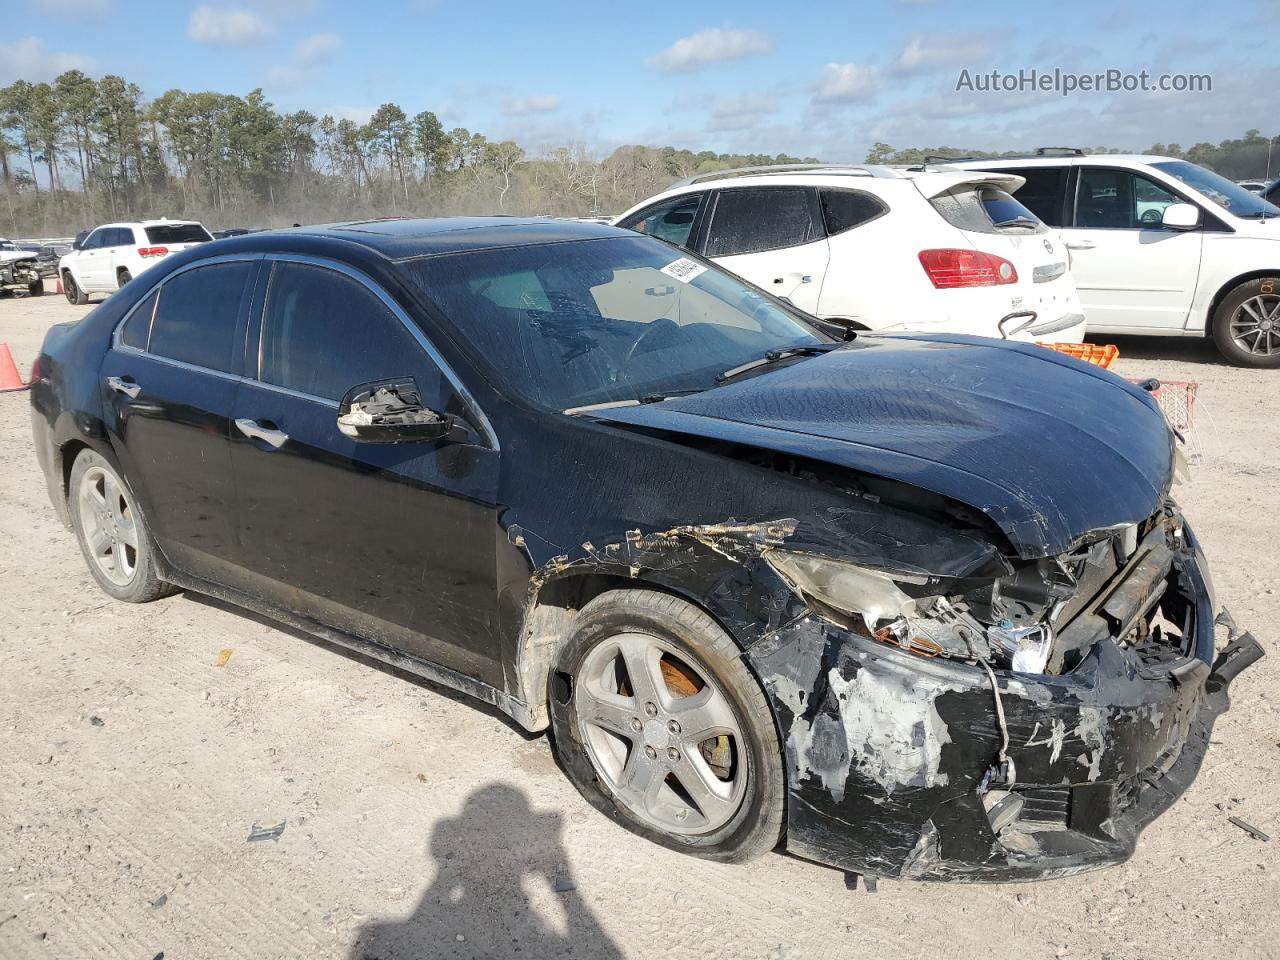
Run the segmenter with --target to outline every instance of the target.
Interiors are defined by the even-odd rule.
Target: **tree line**
[[[484,214],[611,215],[666,187],[673,179],[735,167],[814,161],[784,154],[728,154],[628,144],[600,158],[574,143],[532,156],[512,140],[493,140],[462,127],[447,129],[428,109],[411,115],[394,102],[381,105],[366,122],[306,111],[280,112],[257,89],[244,96],[172,89],[149,101],[137,85],[113,74],[97,80],[71,69],[47,84],[19,80],[0,90],[0,176],[5,194],[0,210],[0,237],[66,235],[104,221],[162,216],[200,219],[212,227],[269,226],[375,216]],[[1177,144],[1155,144],[1149,152],[1185,157],[1235,179],[1264,176],[1271,147],[1280,166],[1280,136],[1271,141],[1250,129],[1243,138],[1183,148]],[[900,149],[877,142],[865,159],[875,163],[917,163],[929,156],[1004,156],[945,147]]]
[[[97,80],[73,69],[50,83],[17,82],[0,89],[0,168],[5,196],[0,211],[0,237],[64,235],[106,221],[162,216],[199,219],[212,227],[269,226],[375,216],[489,214],[603,215],[618,212],[684,176],[733,167],[802,161],[800,157],[722,154],[652,146],[623,146],[598,159],[580,145],[567,145],[533,157],[511,140],[496,141],[461,127],[446,130],[433,111],[410,114],[394,103],[382,104],[364,124],[345,117],[276,110],[259,88],[244,96],[173,89],[148,102],[138,86],[112,74]]]
[[[1184,159],[1214,171],[1232,180],[1275,178],[1280,176],[1280,135],[1268,139],[1259,130],[1251,129],[1241,138],[1224,140],[1216,145],[1204,141],[1185,149],[1178,143],[1156,143],[1146,150],[1132,151],[1104,146],[1085,148],[1088,152],[1099,154],[1137,152]],[[879,141],[870,150],[864,162],[879,164],[918,164],[929,158],[946,158],[995,159],[1025,154],[1024,150],[999,153],[946,147],[897,149]]]

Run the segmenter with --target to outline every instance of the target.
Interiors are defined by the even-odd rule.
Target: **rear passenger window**
[[[710,257],[728,256],[753,253],[803,244],[820,238],[822,233],[810,190],[803,188],[770,187],[733,189],[720,191],[708,235],[705,254]]]
[[[240,307],[253,266],[251,262],[228,262],[201,267],[179,274],[163,284],[156,309],[149,344],[150,353],[217,371],[235,372],[234,345]]]
[[[1012,173],[1024,177],[1027,182],[1013,194],[1017,200],[1049,226],[1061,228],[1064,224],[1063,212],[1066,198],[1066,184],[1069,171],[1067,167],[1035,167],[1019,169],[1006,169],[1000,172]]]
[[[152,320],[158,296],[158,290],[151,294],[135,308],[121,330],[121,344],[140,350],[147,350]]]
[[[819,194],[827,235],[832,236],[877,218],[888,210],[878,198],[865,193],[849,190],[822,189]]]
[[[260,380],[312,396],[338,401],[353,387],[371,381],[407,376],[416,377],[425,402],[431,402],[438,375],[425,382],[421,372],[427,364],[421,347],[387,306],[364,285],[331,269],[278,261],[273,268],[262,332]]]

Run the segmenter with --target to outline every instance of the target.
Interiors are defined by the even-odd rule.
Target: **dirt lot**
[[[882,882],[876,895],[847,891],[841,874],[777,854],[742,868],[709,864],[659,849],[615,827],[588,807],[555,768],[546,743],[470,702],[202,598],[181,595],[143,607],[111,602],[92,585],[72,537],[53,517],[30,446],[28,398],[18,393],[0,395],[0,956],[166,958],[577,956],[752,958],[971,956],[1034,958],[1274,957],[1280,954],[1280,790],[1280,656],[1273,655],[1242,675],[1197,784],[1144,835],[1134,860],[1119,868],[1039,885],[968,887]],[[1280,375],[1227,368],[1199,341],[1121,341],[1120,373],[1200,381],[1203,464],[1180,496],[1210,555],[1220,599],[1266,644],[1280,635],[1280,419],[1275,415]],[[0,331],[25,375],[47,326],[83,314],[59,298],[0,301]],[[287,823],[277,841],[246,842],[252,827]],[[1277,839],[1261,843],[1226,821],[1238,815]]]

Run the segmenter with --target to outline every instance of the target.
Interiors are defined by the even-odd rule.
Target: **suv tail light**
[[[139,256],[144,257],[163,256],[169,253],[168,248],[163,246],[154,246],[150,247],[142,247],[138,248],[138,252]]]
[[[930,249],[919,252],[919,259],[925,271],[936,288],[943,289],[1009,284],[1018,282],[1017,271],[1011,262],[998,256],[978,251],[962,249]]]

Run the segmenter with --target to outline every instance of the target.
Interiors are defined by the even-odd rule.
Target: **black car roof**
[[[389,259],[398,260],[422,256],[573,240],[597,239],[622,235],[627,232],[611,226],[550,218],[450,217],[359,221],[293,228],[250,235],[236,240],[256,240],[255,246],[271,245],[272,238],[295,237],[312,237],[357,243]]]

